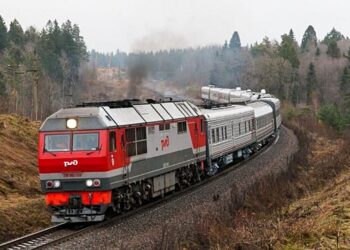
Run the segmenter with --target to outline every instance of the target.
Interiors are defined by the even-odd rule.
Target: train
[[[40,181],[46,204],[52,215],[52,222],[57,223],[67,222],[74,223],[102,221],[111,214],[122,213],[158,198],[162,198],[166,194],[189,186],[213,175],[234,162],[248,157],[266,144],[277,135],[281,125],[280,102],[277,98],[263,91],[256,93],[249,91],[223,89],[212,86],[204,86],[201,90],[204,105],[196,105],[188,101],[170,99],[161,101],[148,100],[142,101],[136,99],[104,102],[83,103],[73,108],[64,108],[49,116],[42,124],[39,130],[38,153],[38,164]]]

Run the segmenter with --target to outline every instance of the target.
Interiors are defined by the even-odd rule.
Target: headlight
[[[59,180],[55,180],[53,183],[53,187],[55,188],[59,188],[61,185],[60,181]]]
[[[87,187],[91,187],[93,185],[93,181],[91,179],[87,179],[89,180],[86,180],[86,185]]]
[[[67,120],[66,124],[67,128],[72,129],[78,128],[77,127],[77,120],[72,118],[71,118]]]

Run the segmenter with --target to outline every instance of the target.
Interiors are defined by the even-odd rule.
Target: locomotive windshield
[[[73,137],[73,151],[96,150],[97,150],[99,146],[98,143],[98,133],[80,133],[78,134],[74,134]]]
[[[54,152],[58,152],[69,151],[70,149],[70,135],[68,134],[63,134],[59,135],[46,135],[45,138],[45,151]]]
[[[91,151],[99,149],[99,140],[98,133],[74,133],[72,136],[71,134],[47,135],[45,137],[45,151],[52,152],[65,152],[73,150],[74,151]],[[71,140],[73,140],[72,143],[72,150],[71,147]]]

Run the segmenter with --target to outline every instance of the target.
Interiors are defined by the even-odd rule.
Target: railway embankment
[[[101,228],[73,239],[59,246],[59,248],[95,249],[101,248],[112,249],[165,249],[180,246],[191,248],[201,247],[197,241],[198,231],[203,223],[210,222],[206,220],[215,215],[226,214],[232,203],[232,186],[241,190],[245,190],[258,180],[271,175],[285,171],[292,156],[298,149],[297,139],[292,131],[283,127],[280,134],[279,140],[262,154],[224,176],[187,194],[153,209],[148,210],[137,215],[107,227]]]
[[[289,159],[288,168],[273,175],[265,175],[258,179],[251,185],[245,188],[234,184],[226,204],[221,203],[219,207],[202,206],[191,225],[192,232],[182,227],[168,227],[163,230],[162,237],[158,246],[178,246],[186,248],[208,249],[212,248],[219,249],[350,249],[350,201],[349,197],[350,183],[350,157],[349,132],[339,134],[322,124],[307,110],[292,110],[285,119],[287,124],[295,133],[298,139],[299,149],[297,153]],[[278,151],[269,156],[279,160]]]
[[[50,217],[45,207],[44,197],[40,192],[40,187],[37,168],[37,133],[39,126],[39,122],[32,122],[25,118],[19,116],[9,115],[0,115],[0,242],[2,242],[40,229],[50,224]]]

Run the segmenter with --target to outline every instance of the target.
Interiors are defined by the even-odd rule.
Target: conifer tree
[[[15,18],[10,24],[9,32],[8,33],[8,37],[9,41],[11,41],[15,44],[21,46],[23,45],[24,39],[24,33],[22,28],[18,21]]]
[[[335,41],[336,42],[340,40],[344,39],[344,35],[343,35],[338,31],[334,28],[325,36],[325,37],[323,41],[324,44],[328,45],[333,42]]]
[[[300,63],[298,58],[296,48],[293,41],[289,36],[285,34],[286,35],[282,35],[282,40],[281,44],[278,49],[279,55],[286,60],[289,61],[293,68],[298,68]]]
[[[340,56],[340,50],[337,45],[337,41],[333,40],[335,41],[331,41],[328,45],[327,54],[328,55],[333,58],[339,58]]]
[[[288,37],[289,36],[294,42],[295,38],[294,33],[292,29],[290,29]]]
[[[316,33],[312,25],[309,25],[304,34],[302,39],[301,48],[303,52],[308,51],[310,47],[316,47],[317,45],[317,38]]]
[[[7,35],[7,28],[4,21],[2,17],[0,15],[0,52],[4,50],[7,46],[7,41],[8,43],[7,38],[8,40]]]
[[[232,49],[237,49],[241,48],[241,44],[239,35],[237,31],[235,31],[232,36],[229,44],[229,48]]]
[[[311,97],[312,93],[316,87],[317,81],[316,76],[315,67],[313,63],[310,63],[308,69],[308,71],[306,81],[306,100],[308,105],[311,104]]]
[[[341,78],[340,87],[340,94],[343,96],[349,92],[350,92],[350,73],[348,67],[345,67],[342,74]]]

